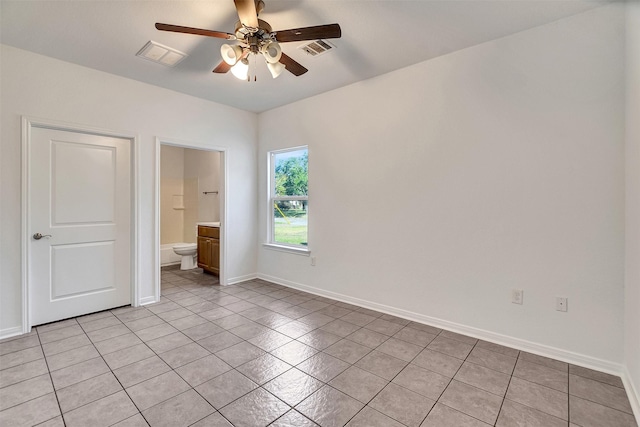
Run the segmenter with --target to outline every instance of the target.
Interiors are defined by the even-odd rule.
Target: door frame
[[[155,193],[154,222],[155,220],[154,253],[155,266],[154,273],[154,285],[156,297],[156,301],[160,301],[161,291],[160,229],[161,228],[160,217],[160,186],[161,146],[165,145],[204,151],[214,151],[220,153],[220,186],[218,196],[220,200],[220,266],[219,281],[221,285],[227,285],[227,220],[228,168],[228,153],[227,148],[171,138],[160,137],[156,137],[155,150]]]
[[[22,333],[29,333],[31,329],[29,272],[31,239],[28,233],[30,229],[30,212],[29,198],[31,189],[30,168],[31,129],[36,128],[41,128],[109,137],[114,137],[129,140],[130,144],[130,166],[131,170],[130,181],[131,191],[130,234],[131,256],[131,297],[131,305],[135,307],[139,306],[139,293],[140,273],[138,260],[139,256],[139,233],[140,227],[138,187],[139,189],[139,138],[136,133],[127,131],[117,131],[61,121],[38,118],[26,116],[21,116],[21,213],[21,275],[22,307]]]

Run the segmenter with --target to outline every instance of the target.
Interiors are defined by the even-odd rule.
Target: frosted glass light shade
[[[223,44],[221,47],[221,54],[222,58],[226,63],[230,65],[234,65],[238,62],[242,55],[242,49],[239,45],[235,45]]]
[[[268,61],[267,66],[272,75],[274,79],[278,77],[285,69],[286,68],[284,64],[278,62],[274,63],[269,63]]]
[[[237,62],[231,69],[232,74],[237,78],[241,80],[247,80],[248,76],[249,65],[247,60],[243,58],[243,60]]]
[[[269,42],[262,47],[262,52],[267,62],[273,64],[278,63],[282,55],[282,51],[280,45],[276,42]]]

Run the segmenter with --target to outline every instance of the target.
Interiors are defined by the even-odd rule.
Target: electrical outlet
[[[522,305],[523,303],[523,290],[519,289],[513,289],[512,292],[512,303]]]
[[[316,266],[316,257],[312,257],[310,258],[311,266]]]
[[[568,298],[564,297],[556,297],[556,309],[557,311],[566,312],[568,311]]]

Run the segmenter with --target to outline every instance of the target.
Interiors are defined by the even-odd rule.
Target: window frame
[[[309,153],[309,147],[306,145],[268,151],[267,156],[268,175],[267,214],[267,240],[264,244],[264,246],[271,249],[294,253],[307,256],[310,254],[309,243],[309,195],[303,196],[275,196],[276,189],[275,180],[275,159],[276,155],[294,151],[307,150],[307,157]],[[275,225],[274,204],[278,201],[307,201],[307,245],[301,245],[278,242],[275,239]]]

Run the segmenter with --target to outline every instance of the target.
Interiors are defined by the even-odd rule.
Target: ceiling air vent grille
[[[173,67],[183,60],[187,55],[184,53],[172,48],[153,41],[150,41],[135,55],[140,57],[166,66]]]
[[[324,54],[330,50],[335,49],[335,46],[329,43],[328,41],[319,39],[319,40],[312,41],[299,47],[301,49],[305,51],[308,55],[313,56],[318,56]]]

